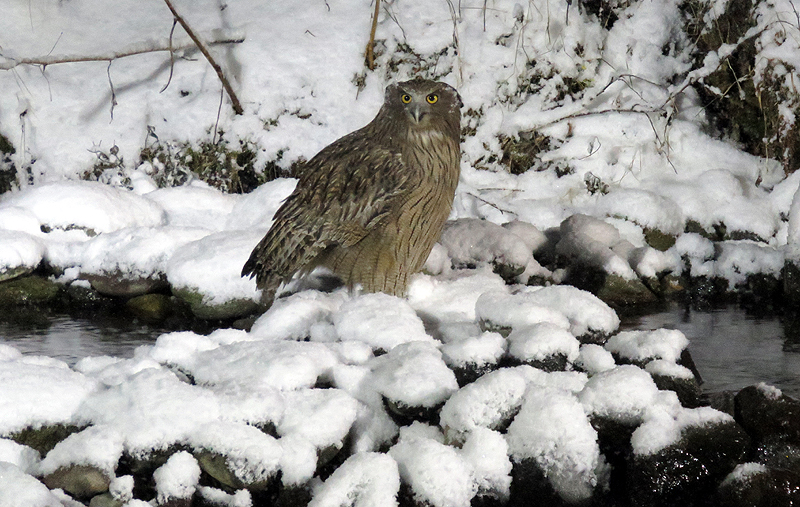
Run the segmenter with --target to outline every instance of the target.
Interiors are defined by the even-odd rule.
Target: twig
[[[205,44],[197,36],[188,24],[176,11],[170,0],[164,0],[170,10],[175,18],[181,25],[188,35],[208,61],[217,74],[221,82],[231,101],[234,112],[239,115],[243,114],[243,109],[234,91],[222,70],[211,55]]]
[[[366,62],[369,70],[374,70],[375,66],[374,59],[374,47],[380,4],[380,0],[375,0],[375,5],[369,39],[366,48]]]
[[[109,60],[107,70],[108,81],[109,81],[111,92],[111,109],[110,113],[111,117],[111,121],[113,121],[113,115],[115,106],[118,104],[116,98],[114,86],[110,74],[110,68],[112,64],[113,60]]]
[[[169,37],[170,66],[170,72],[167,83],[164,86],[159,93],[163,93],[168,87],[171,82],[173,76],[174,68],[174,57],[175,53],[172,47],[174,31],[177,24],[177,19],[174,19],[173,22]]]
[[[34,65],[45,66],[66,63],[95,62],[105,62],[130,56],[154,52],[170,51],[170,43],[165,39],[160,43],[137,44],[123,50],[93,55],[49,55],[16,59],[0,60],[0,70],[10,70],[22,65]],[[244,38],[235,37],[216,40],[209,43],[210,45],[242,43]],[[176,52],[196,47],[195,43],[187,41],[181,44],[172,46],[172,51]]]

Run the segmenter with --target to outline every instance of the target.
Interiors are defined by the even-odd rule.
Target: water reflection
[[[25,354],[42,355],[56,358],[73,365],[83,357],[107,355],[121,357],[132,357],[136,347],[145,344],[151,344],[166,330],[144,324],[128,316],[78,317],[44,311],[32,311],[28,310],[0,316],[0,342],[13,346]]]
[[[624,320],[625,329],[645,329],[668,328],[681,330],[690,341],[689,350],[704,381],[703,388],[706,392],[717,392],[725,390],[736,390],[763,381],[781,388],[787,395],[800,398],[800,348],[791,323],[785,326],[777,315],[757,316],[749,315],[735,305],[706,311],[691,310],[674,304],[665,311]]]

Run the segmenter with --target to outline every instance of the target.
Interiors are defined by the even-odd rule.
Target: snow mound
[[[494,495],[502,501],[508,499],[510,492],[512,464],[508,455],[508,444],[502,434],[487,428],[477,427],[470,432],[461,449],[462,456],[472,466],[479,495]]]
[[[445,362],[452,367],[463,367],[467,365],[474,365],[478,367],[497,363],[506,351],[506,341],[499,333],[486,331],[479,335],[475,336],[468,336],[462,339],[453,341],[442,346],[441,351]]]
[[[432,342],[432,338],[426,334],[424,325],[411,306],[404,300],[395,296],[382,293],[370,293],[361,295],[343,303],[332,319],[336,332],[342,340],[351,340],[364,342],[375,348],[389,351],[401,344],[415,341]]]
[[[452,273],[451,277],[434,277],[422,274],[413,277],[408,289],[408,302],[419,314],[443,322],[454,322],[473,321],[476,317],[476,303],[481,294],[491,291],[508,292],[508,288],[502,278],[487,268],[472,270],[465,270]]]
[[[516,328],[508,335],[509,353],[512,357],[524,362],[541,361],[551,356],[562,355],[570,362],[574,362],[578,357],[580,344],[576,338],[568,331],[559,326],[546,322],[531,326]]]
[[[39,466],[39,473],[45,475],[53,473],[59,468],[75,464],[93,466],[104,472],[108,477],[113,477],[115,469],[124,449],[124,443],[123,436],[114,427],[102,424],[89,427],[81,431],[70,435],[59,443],[44,457]]]
[[[329,324],[334,313],[339,309],[346,297],[342,291],[329,294],[311,290],[305,290],[289,296],[277,299],[269,309],[256,320],[250,331],[251,336],[266,340],[301,340],[312,336],[312,330],[317,326],[317,330],[325,329],[319,324]],[[331,328],[327,334],[336,339],[335,331]],[[324,337],[316,332],[314,338],[319,341]]]
[[[341,389],[304,389],[285,393],[284,397],[286,406],[283,416],[277,424],[278,434],[282,436],[291,436],[303,438],[320,450],[333,446],[340,448],[356,418],[358,409],[358,401]]]
[[[32,188],[26,188],[25,192],[7,193],[0,198],[0,208],[15,207],[27,210],[37,218],[41,225],[53,229],[84,229],[94,234],[111,232],[128,227],[152,227],[166,224],[165,211],[156,203],[142,196],[101,183],[84,181],[63,181],[56,183],[43,184]]]
[[[39,427],[46,425],[77,422],[77,412],[82,402],[96,390],[96,382],[72,370],[64,363],[54,359],[38,356],[24,356],[12,347],[0,344],[0,383],[3,387],[4,394],[0,399],[0,434],[6,435],[29,427]]]
[[[196,459],[189,453],[185,451],[179,451],[168,458],[167,462],[153,472],[153,478],[156,484],[157,502],[163,504],[172,500],[190,498],[194,495],[201,475],[201,471]]]
[[[507,438],[511,458],[517,462],[527,459],[535,461],[558,494],[569,504],[590,500],[596,487],[607,484],[607,466],[600,453],[597,435],[581,405],[573,395],[560,389],[531,387],[525,395],[521,408],[508,429]]]
[[[668,410],[658,410],[658,404],[656,404],[647,418],[633,433],[631,437],[631,445],[635,455],[651,455],[679,442],[683,432],[692,427],[699,427],[729,423],[733,423],[734,419],[729,415],[709,407],[701,407],[692,409],[684,408],[678,404],[674,404]]]
[[[419,437],[403,438],[389,450],[389,455],[397,461],[400,476],[404,483],[409,485],[417,502],[425,503],[434,507],[470,507],[470,502],[477,492],[477,487],[474,477],[474,470],[468,461],[454,448],[429,438]]]
[[[618,354],[621,358],[642,363],[655,359],[660,359],[672,362],[677,362],[690,342],[681,331],[669,329],[658,329],[651,331],[623,331],[609,338],[604,347],[612,353]]]
[[[190,184],[177,187],[162,188],[145,194],[146,198],[151,200],[159,205],[166,211],[166,224],[175,227],[193,227],[202,226],[208,231],[220,231],[226,229],[226,223],[239,198],[235,195],[225,194],[218,190],[203,185]]]
[[[506,420],[512,416],[521,403],[527,387],[527,380],[521,368],[501,368],[482,376],[472,383],[465,385],[449,398],[440,412],[440,423],[448,441],[463,442],[471,431],[480,428],[496,429]]]
[[[0,461],[0,495],[0,507],[63,507],[62,502],[42,483],[13,464]]]
[[[535,297],[529,292],[522,292],[511,294],[504,291],[492,291],[481,294],[476,303],[476,316],[487,328],[512,328],[529,326],[540,323],[545,322],[568,330],[571,324],[565,315],[556,309],[544,304],[539,297]]]
[[[0,229],[0,278],[7,272],[16,268],[26,268],[31,270],[39,265],[45,253],[45,247],[40,240],[28,233],[19,231]]]
[[[186,289],[198,292],[206,302],[220,305],[235,299],[258,301],[260,293],[256,288],[255,281],[241,276],[241,270],[252,250],[261,239],[262,233],[258,231],[236,231],[215,233],[193,242],[188,243],[177,249],[168,262],[166,272],[169,283],[176,289]]]
[[[593,267],[628,280],[637,279],[636,275],[627,260],[627,252],[634,246],[625,240],[620,238],[620,232],[612,225],[589,215],[575,214],[562,222],[560,228],[561,237],[555,248],[558,253],[572,259],[577,263]],[[621,249],[621,254],[616,251]]]
[[[351,456],[322,484],[315,490],[314,495],[308,507],[363,507],[384,506],[388,507],[397,505],[396,497],[400,486],[400,478],[397,462],[385,453],[369,453],[358,453]]]
[[[631,425],[639,424],[643,419],[648,408],[654,401],[658,392],[658,388],[650,375],[642,369],[632,365],[621,365],[609,370],[598,373],[590,378],[578,397],[590,415],[605,417],[617,420],[624,424]]]
[[[575,336],[579,338],[588,334],[610,334],[618,329],[620,321],[614,310],[594,295],[589,292],[565,285],[554,285],[545,287],[527,287],[523,289],[524,298],[532,304],[537,304],[557,310],[568,318],[569,322],[568,330]]]
[[[459,388],[454,373],[446,365],[439,350],[430,343],[417,341],[399,345],[386,354],[375,358],[371,364],[373,385],[378,392],[390,400],[411,407],[434,407],[444,402]]]
[[[591,374],[595,374],[612,369],[617,365],[611,353],[602,346],[595,344],[585,344],[580,346],[579,355],[575,362],[577,366]]]
[[[650,191],[642,189],[616,188],[598,200],[598,210],[609,216],[623,218],[633,222],[645,228],[654,229],[666,234],[677,235],[684,231],[685,223],[681,209],[675,202],[668,198]],[[613,238],[613,232],[608,237]]]

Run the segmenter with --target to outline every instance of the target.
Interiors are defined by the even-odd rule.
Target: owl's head
[[[459,95],[453,87],[444,83],[417,78],[413,80],[397,83],[389,86],[386,90],[385,105],[390,107],[395,112],[403,112],[402,116],[414,127],[423,128],[431,128],[439,121],[445,121],[446,123],[458,125],[460,120],[460,109],[463,104]]]

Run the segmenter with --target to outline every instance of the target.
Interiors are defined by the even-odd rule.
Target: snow
[[[618,355],[622,358],[643,363],[653,359],[661,359],[672,362],[677,362],[680,358],[682,352],[689,344],[688,340],[680,330],[660,329],[651,331],[623,331],[611,337],[605,345],[607,350]]]
[[[596,486],[602,486],[609,479],[605,474],[606,465],[600,453],[597,435],[580,403],[572,394],[559,389],[531,387],[525,395],[520,411],[508,429],[507,437],[510,455],[515,462],[530,458],[536,462],[559,495],[568,503],[576,503],[590,499]]]
[[[500,263],[521,270],[514,283],[559,283],[564,273],[543,268],[538,260],[555,254],[630,280],[671,273],[723,278],[733,290],[754,274],[776,277],[800,241],[800,172],[785,177],[779,163],[744,153],[732,143],[710,137],[697,93],[681,84],[704,70],[690,71],[690,48],[675,1],[632,2],[609,31],[563,1],[536,5],[507,0],[459,6],[415,0],[385,3],[378,17],[377,72],[365,72],[363,51],[370,28],[370,3],[175,1],[202,38],[243,39],[240,43],[211,46],[246,109],[235,116],[212,68],[194,49],[179,49],[171,70],[167,51],[107,61],[15,67],[0,72],[0,133],[16,147],[8,156],[18,171],[21,188],[0,196],[0,276],[45,264],[57,271],[57,282],[85,287],[94,274],[167,281],[177,293],[191,292],[205,304],[256,303],[261,299],[254,280],[240,277],[241,266],[272,223],[275,212],[298,182],[290,177],[269,181],[247,195],[225,194],[192,176],[182,187],[157,188],[168,162],[140,160],[143,146],[175,157],[184,145],[223,140],[229,148],[252,147],[257,170],[269,162],[286,169],[369,121],[381,105],[385,84],[423,73],[456,85],[465,103],[462,175],[449,222],[423,273],[414,275],[406,297],[306,290],[281,298],[247,330],[220,330],[205,336],[191,332],[167,333],[129,358],[85,357],[74,366],[0,345],[0,436],[52,424],[92,425],[68,437],[45,456],[5,438],[0,439],[0,507],[61,505],[65,492],[50,492],[32,476],[74,463],[92,464],[110,475],[123,452],[142,457],[177,444],[223,454],[242,481],[263,480],[280,472],[285,485],[302,486],[313,480],[319,452],[331,448],[354,452],[314,493],[313,505],[394,505],[401,478],[419,500],[435,505],[467,505],[476,494],[509,495],[511,458],[534,458],[565,501],[578,503],[607,482],[606,471],[588,417],[610,417],[635,426],[634,451],[644,455],[674,444],[687,427],[728,421],[712,409],[681,409],[674,395],[658,391],[650,375],[690,379],[691,372],[676,362],[689,343],[680,332],[666,329],[618,333],[618,314],[592,294],[572,287],[509,285],[491,269]],[[81,56],[166,45],[173,17],[160,0],[118,1],[112,14],[101,0],[42,3],[10,2],[0,19],[0,66],[33,56]],[[158,502],[193,494],[222,505],[242,507],[254,503],[247,491],[229,493],[197,485],[198,464],[181,450],[156,472]],[[756,80],[764,78],[768,60],[781,59],[787,82],[796,82],[797,42],[774,21],[793,8],[787,0],[759,4]],[[459,389],[452,367],[502,365],[506,357],[534,361],[562,353],[577,371],[546,373],[529,366],[498,369]],[[510,174],[502,164],[501,138],[518,139],[534,130],[551,139],[524,174]],[[441,408],[439,426],[398,427],[384,409],[383,398],[402,405]],[[724,229],[751,239],[715,241],[684,230],[691,220],[710,233]],[[675,246],[661,253],[645,244],[646,229],[676,236]],[[121,161],[98,176],[103,183],[79,180],[103,158]],[[132,479],[114,478],[111,489],[134,505]],[[588,335],[611,336],[605,347],[578,343]],[[193,47],[179,27],[174,46]],[[781,121],[796,122],[790,106],[781,108]],[[646,366],[616,365],[613,355]],[[271,425],[279,432],[276,439],[258,428]],[[505,438],[497,431],[514,419]],[[719,62],[725,49],[705,62]]]
[[[189,453],[185,451],[180,451],[170,456],[166,463],[157,469],[153,475],[156,485],[158,503],[165,503],[174,499],[191,498],[194,494],[200,478],[201,470],[195,458]]]
[[[426,503],[435,507],[468,507],[471,500],[477,492],[477,486],[474,479],[474,470],[468,461],[455,448],[441,443],[433,439],[419,436],[410,436],[399,440],[389,451],[389,455],[397,462],[400,478],[413,489],[415,501],[422,503]]]
[[[658,389],[650,375],[642,369],[632,365],[621,365],[609,370],[593,375],[578,396],[586,411],[593,415],[615,419],[627,424],[636,425],[642,421],[648,408],[652,404],[656,397]]]
[[[400,486],[400,478],[397,462],[386,454],[378,453],[359,453],[351,456],[322,484],[316,490],[308,507],[342,507],[397,506],[396,496]]]

